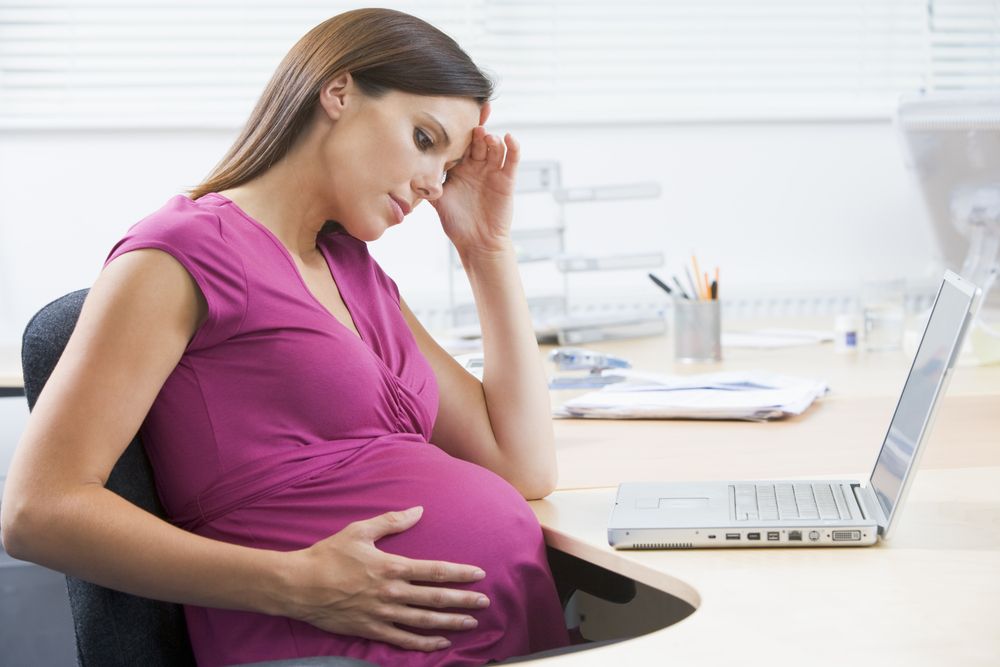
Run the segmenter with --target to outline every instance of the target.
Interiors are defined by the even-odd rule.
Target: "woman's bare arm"
[[[539,499],[551,493],[557,483],[554,441],[547,384],[512,250],[509,257],[499,256],[477,264],[468,264],[482,321],[485,364],[484,382],[480,382],[448,354],[423,327],[405,303],[401,304],[404,315],[424,355],[430,362],[439,385],[440,401],[432,439],[434,443],[452,455],[481,465],[504,477],[527,499]]]
[[[404,313],[423,351],[433,365],[441,390],[441,399],[433,435],[435,443],[453,455],[477,463],[501,475],[529,499],[544,497],[555,488],[557,471],[549,394],[510,234],[515,173],[520,156],[519,144],[508,134],[502,141],[479,126],[473,130],[473,137],[462,164],[452,170],[440,196],[433,202],[447,234],[455,245],[471,285],[483,333],[484,372],[481,384],[448,358],[404,306]]]

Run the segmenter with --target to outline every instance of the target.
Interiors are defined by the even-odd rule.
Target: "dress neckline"
[[[262,231],[277,248],[285,258],[302,288],[316,306],[339,327],[353,338],[358,339],[370,349],[370,344],[360,326],[358,319],[355,315],[356,311],[344,289],[345,284],[340,278],[336,259],[329,252],[324,243],[317,239],[317,246],[340,296],[357,333],[345,324],[318,299],[305,281],[289,250],[268,227],[243,210],[238,204],[221,194],[214,192],[204,196],[214,196],[226,205],[230,206],[242,217]]]

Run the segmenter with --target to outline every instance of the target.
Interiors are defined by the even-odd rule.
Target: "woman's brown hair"
[[[474,99],[481,104],[489,100],[493,92],[493,83],[452,38],[419,18],[390,9],[359,9],[337,15],[313,28],[295,44],[276,69],[238,137],[225,156],[202,183],[190,191],[191,198],[196,199],[208,193],[232,188],[252,180],[283,158],[312,119],[323,84],[348,71],[361,91],[369,96],[378,97],[391,90],[424,95],[464,97]]]

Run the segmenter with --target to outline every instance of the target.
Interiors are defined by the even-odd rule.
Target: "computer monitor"
[[[990,290],[1000,268],[1000,91],[989,93],[938,93],[902,96],[896,119],[909,164],[915,172],[933,227],[934,234],[946,266],[983,289],[983,301],[992,306],[1000,306],[1000,289]]]

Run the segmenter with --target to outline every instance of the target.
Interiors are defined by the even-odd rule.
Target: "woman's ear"
[[[489,101],[485,101],[482,106],[480,113],[479,125],[484,125],[489,117],[491,112],[491,106]]]
[[[349,94],[353,93],[354,89],[353,80],[349,72],[345,72],[340,75],[326,82],[321,89],[319,98],[320,106],[331,120],[338,120],[342,114]]]

